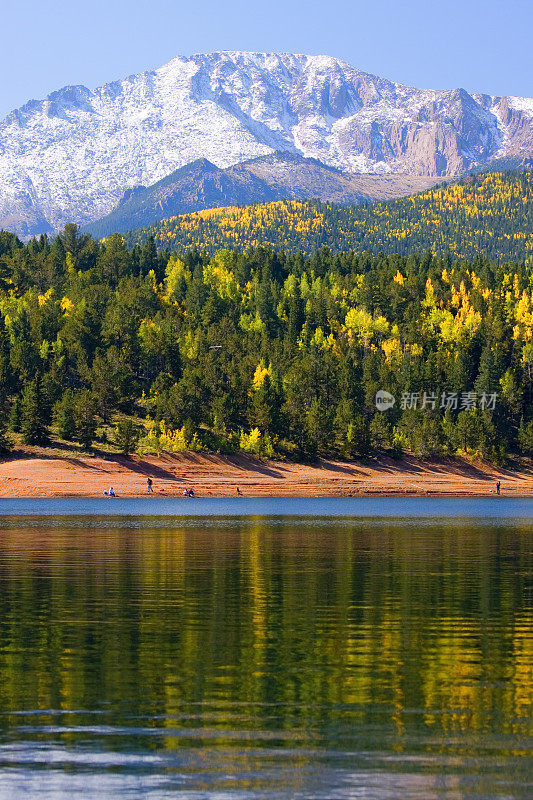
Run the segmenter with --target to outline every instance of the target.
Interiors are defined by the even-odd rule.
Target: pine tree
[[[331,448],[332,443],[331,438],[331,422],[325,408],[323,401],[318,398],[314,398],[311,403],[305,417],[305,427],[307,434],[307,457],[314,460],[319,452],[328,452]]]
[[[371,421],[369,426],[371,443],[373,448],[378,451],[383,451],[390,447],[392,435],[390,424],[382,412],[378,411]]]
[[[61,395],[62,387],[58,380],[49,372],[44,374],[44,375],[40,383],[40,398],[43,410],[43,418],[46,425],[50,424],[52,417],[52,411],[55,403],[57,402]]]
[[[280,399],[273,385],[269,374],[266,374],[260,387],[253,393],[252,402],[250,409],[250,425],[253,427],[258,427],[262,433],[275,434],[279,428],[279,417]]]
[[[455,451],[456,445],[456,426],[451,411],[447,408],[441,422],[444,440],[444,446],[447,452],[451,454]]]
[[[71,389],[67,389],[60,400],[56,402],[53,412],[54,419],[59,437],[64,440],[74,440],[76,433],[76,412],[75,397],[74,393]]]
[[[14,400],[10,409],[8,426],[10,431],[18,433],[21,429],[22,407],[22,403],[20,395],[17,395]]]
[[[287,329],[287,335],[290,342],[295,345],[301,330],[305,318],[298,284],[296,284],[293,292],[289,300],[289,309]]]
[[[152,270],[157,273],[158,261],[158,256],[154,238],[153,236],[149,236],[147,240],[141,249],[139,258],[140,274],[145,276]]]
[[[11,447],[11,443],[6,434],[8,414],[8,403],[3,393],[0,393],[0,452],[3,453],[7,452]]]
[[[478,449],[482,443],[482,430],[478,416],[473,410],[464,410],[459,413],[457,417],[456,430],[456,443],[458,448],[464,451]]]
[[[46,431],[43,418],[43,411],[40,398],[39,385],[38,380],[34,380],[27,384],[22,394],[21,417],[21,427],[20,429],[23,441],[27,444],[43,444],[46,440]]]
[[[75,406],[76,440],[86,449],[90,449],[95,437],[97,425],[97,411],[98,401],[94,394],[90,390],[86,390],[79,393],[75,402]]]
[[[5,394],[9,394],[13,388],[13,378],[10,361],[10,351],[9,336],[5,326],[4,321],[0,318],[0,386]]]
[[[118,446],[122,454],[127,456],[135,450],[140,436],[139,431],[131,419],[127,418],[120,421],[116,428],[114,440],[116,445]]]
[[[533,420],[526,425],[521,424],[518,434],[518,439],[521,451],[524,455],[531,456],[533,455]]]
[[[349,424],[347,435],[347,447],[350,455],[353,456],[367,457],[370,453],[371,448],[369,427],[364,417],[360,414],[356,414],[352,423]]]

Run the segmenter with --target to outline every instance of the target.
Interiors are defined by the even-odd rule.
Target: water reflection
[[[487,525],[452,520],[441,524],[325,520],[307,521],[236,518],[174,521],[168,528],[145,519],[134,528],[93,520],[90,527],[68,520],[24,527],[9,522],[0,536],[0,796],[70,797],[74,786],[83,786],[83,795],[165,798],[180,791],[188,797],[358,797],[507,797],[531,797],[527,759],[531,720],[533,649],[531,595],[531,535],[526,523]]]

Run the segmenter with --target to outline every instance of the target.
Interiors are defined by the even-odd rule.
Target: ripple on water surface
[[[90,506],[77,515],[56,516],[49,505],[45,517],[23,506],[0,521],[0,798],[150,798],[314,798],[524,799],[533,796],[530,759],[532,682],[531,503],[502,503],[488,522],[486,501],[469,502],[445,513],[437,502],[433,516],[422,516],[418,499],[399,510],[397,502],[377,501],[381,516],[364,518],[369,505],[336,504],[325,507],[307,502],[304,518],[289,504],[287,516],[265,502],[250,515],[222,512],[215,503],[207,516],[154,516],[129,509],[107,518]]]

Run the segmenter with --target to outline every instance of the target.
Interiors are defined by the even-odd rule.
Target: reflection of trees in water
[[[64,526],[3,531],[0,543],[0,708],[111,709],[112,714],[162,715],[169,730],[165,745],[178,746],[172,730],[184,708],[198,702],[198,718],[178,724],[224,731],[230,726],[260,731],[297,729],[306,741],[318,743],[337,725],[386,725],[398,748],[410,729],[454,733],[482,731],[497,723],[504,733],[526,733],[532,686],[531,614],[525,603],[530,537],[518,528],[477,526],[455,521],[440,525],[386,522],[269,522],[260,519],[189,522],[178,528],[69,529]]]

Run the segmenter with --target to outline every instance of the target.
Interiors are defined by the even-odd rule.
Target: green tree
[[[27,444],[44,444],[47,439],[43,416],[43,409],[40,397],[39,384],[36,379],[27,384],[23,391],[21,407],[21,426],[20,430],[23,441]]]
[[[75,402],[75,407],[74,411],[75,415],[76,440],[86,449],[90,449],[95,437],[97,425],[98,400],[94,393],[89,390],[84,390],[77,395]]]
[[[391,426],[385,417],[383,412],[377,412],[374,416],[370,423],[370,438],[372,447],[379,452],[383,452],[390,447],[392,434]]]
[[[365,458],[369,456],[371,449],[370,435],[369,426],[366,420],[362,414],[356,414],[353,421],[349,424],[347,434],[347,447],[350,455]]]
[[[53,415],[58,434],[61,439],[68,440],[74,440],[76,436],[76,407],[75,394],[71,389],[67,389],[60,400],[54,404]]]
[[[0,391],[0,452],[4,453],[11,449],[12,443],[6,434],[8,418],[8,404],[6,399]]]
[[[441,421],[442,432],[443,436],[443,445],[447,453],[452,454],[455,452],[456,446],[456,425],[451,410],[447,409]]]
[[[53,409],[54,405],[61,396],[62,388],[60,383],[55,376],[48,372],[43,377],[40,384],[40,397],[42,405],[43,417],[44,420],[47,425],[51,422]]]
[[[335,447],[336,451],[345,456],[351,457],[353,454],[351,446],[348,440],[348,432],[353,425],[354,417],[354,402],[350,399],[343,398],[339,402],[334,416],[333,427],[335,439]]]
[[[8,426],[10,431],[18,433],[21,429],[22,411],[22,400],[20,395],[17,395],[13,401],[10,409]]]
[[[149,237],[141,249],[139,260],[140,273],[143,275],[147,275],[152,270],[157,273],[158,263],[158,256],[153,235]]]
[[[274,434],[279,432],[279,420],[280,398],[274,386],[269,374],[266,374],[261,386],[257,390],[253,392],[250,410],[250,426],[259,428],[262,433]]]
[[[105,280],[109,281],[114,285],[118,284],[121,278],[128,274],[130,263],[130,255],[128,250],[121,235],[117,233],[113,233],[106,240],[102,248],[98,257],[98,265]]]
[[[430,416],[421,410],[410,409],[403,412],[399,427],[403,438],[411,452],[422,458],[432,457],[442,454],[445,444],[442,421],[436,416]],[[451,418],[447,418],[446,425],[452,423],[453,439],[451,447],[455,449],[456,429]]]
[[[326,454],[331,451],[333,444],[331,436],[331,422],[323,401],[321,398],[314,398],[311,403],[305,417],[305,429],[307,434],[306,453],[307,457],[311,459],[316,458],[317,454]]]
[[[521,451],[524,455],[533,456],[533,420],[526,425],[521,424],[518,434],[518,439]]]
[[[140,435],[138,427],[133,422],[130,418],[125,418],[119,422],[116,428],[114,439],[115,443],[123,454],[127,456],[136,450]]]
[[[419,449],[419,454],[423,457],[433,457],[442,455],[445,445],[445,440],[440,419],[432,416],[424,416],[421,431],[421,439]]]
[[[473,450],[480,450],[483,444],[483,428],[480,423],[480,419],[474,410],[465,410],[458,413],[455,434],[455,439],[456,447],[462,451]]]

